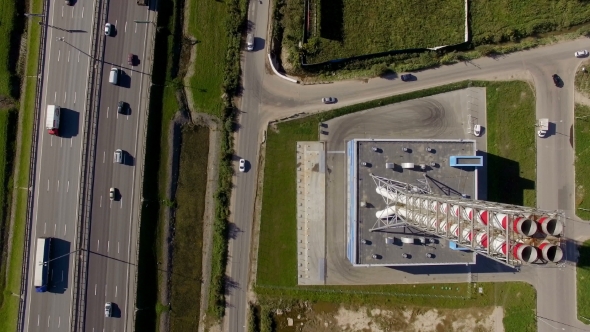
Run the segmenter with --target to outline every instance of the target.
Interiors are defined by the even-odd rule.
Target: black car
[[[127,104],[125,102],[121,101],[118,103],[118,107],[117,112],[120,114],[127,114]]]
[[[553,74],[552,76],[554,83],[556,86],[560,86],[561,81],[560,77],[556,74]]]
[[[413,76],[410,74],[402,74],[401,76],[401,80],[405,82],[413,80]]]

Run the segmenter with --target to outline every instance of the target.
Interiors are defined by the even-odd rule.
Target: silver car
[[[122,150],[120,149],[116,149],[114,153],[114,158],[113,162],[116,163],[123,164],[124,162],[124,154]]]
[[[110,302],[106,302],[105,305],[105,317],[107,317],[107,318],[112,316],[112,303]]]
[[[104,31],[106,36],[110,36],[112,31],[112,25],[111,23],[107,23],[106,22]]]

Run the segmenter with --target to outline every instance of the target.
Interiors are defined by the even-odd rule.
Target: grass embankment
[[[574,112],[575,120],[574,118],[575,160],[575,171],[576,191],[575,193],[576,215],[581,218],[586,220],[590,220],[590,178],[588,175],[590,171],[590,106],[576,103]],[[575,86],[578,91],[587,97],[590,97],[590,73],[586,72],[578,71],[575,78]],[[588,61],[584,64],[588,68]]]
[[[10,294],[19,294],[22,277],[21,273],[25,232],[29,178],[31,141],[35,108],[35,95],[37,83],[36,78],[28,78],[38,74],[37,69],[41,28],[34,19],[15,24],[13,20],[17,19],[17,12],[24,11],[20,6],[24,7],[24,3],[20,3],[19,7],[15,7],[16,2],[4,2],[0,17],[1,24],[0,45],[0,75],[0,94],[4,100],[16,98],[19,92],[21,98],[18,110],[20,141],[20,152],[18,156],[8,156],[1,152],[5,161],[12,163],[11,157],[15,157],[15,169],[18,169],[18,176],[15,180],[13,189],[10,174],[4,173],[4,180],[7,185],[1,189],[5,193],[15,195],[16,203],[11,242],[11,251],[7,253],[6,243],[2,243],[2,258],[0,262],[0,323],[0,332],[16,330],[19,306],[19,298]],[[10,41],[11,36],[22,33],[23,24],[27,24],[27,62],[24,68],[23,91],[18,91],[21,86],[15,86],[16,65],[10,65],[14,60],[8,52],[18,50],[18,44],[14,45],[15,40]],[[43,9],[42,0],[33,0],[28,3],[30,12],[40,13]],[[5,206],[6,217],[3,217],[2,239],[6,238],[8,227],[8,206]],[[14,121],[8,129],[13,135],[17,126],[16,120],[16,114],[12,114]],[[3,132],[2,137],[6,139],[8,133]],[[5,195],[5,199],[11,199],[10,195]],[[4,162],[4,169],[8,168]],[[13,141],[17,136],[12,136]]]
[[[336,59],[395,50],[431,47],[460,44],[464,41],[465,20],[463,0],[428,0],[419,2],[408,0],[389,2],[375,2],[368,6],[366,1],[359,0],[337,1],[312,1],[313,15],[310,27],[313,38],[307,43],[307,63],[317,63]],[[432,27],[426,30],[425,26]]]
[[[590,240],[588,240],[579,247],[579,257],[576,270],[577,287],[577,316],[580,321],[586,324],[590,324],[590,298],[587,296],[590,292]]]
[[[584,1],[570,0],[538,0],[534,1],[520,0],[489,0],[485,1],[470,1],[471,29],[473,41],[476,45],[518,40],[525,37],[558,30],[565,30],[573,26],[579,25],[590,21],[590,4]]]
[[[578,104],[576,104],[574,110],[575,122],[574,126],[575,152],[575,171],[576,193],[575,199],[576,209],[576,215],[581,218],[586,220],[590,220],[590,177],[587,175],[590,174],[590,106]]]
[[[175,201],[177,205],[174,224],[173,263],[171,282],[171,292],[170,331],[198,331],[199,315],[201,289],[203,242],[203,221],[207,180],[207,158],[209,147],[209,130],[205,127],[199,127],[185,126],[182,130],[182,136],[178,184]]]
[[[263,200],[256,290],[259,294],[271,297],[288,297],[344,303],[351,294],[325,291],[327,287],[314,287],[312,291],[305,291],[296,286],[296,220],[295,216],[296,188],[295,149],[297,141],[317,140],[319,122],[347,114],[375,107],[460,89],[467,87],[470,82],[460,82],[455,84],[419,91],[346,107],[278,125],[278,132],[269,129],[267,139]],[[499,130],[507,137],[488,137],[488,179],[501,178],[513,184],[510,191],[517,192],[510,195],[501,194],[502,187],[491,187],[490,197],[502,202],[535,206],[534,187],[535,174],[523,170],[535,169],[535,149],[529,150],[530,140],[534,141],[534,98],[529,86],[523,82],[472,82],[471,86],[487,86],[487,105],[488,119],[486,135]],[[337,287],[355,293],[375,291],[402,294],[422,294],[424,285],[416,288],[403,285],[378,286]],[[417,297],[406,297],[403,303],[408,304],[448,307],[454,305],[466,307],[479,304],[476,296],[467,299],[433,302]],[[506,329],[520,321],[509,317],[519,317],[518,307],[506,301],[505,314]],[[522,323],[527,329],[535,324],[534,315],[528,313]],[[511,287],[521,287],[508,283],[494,285],[509,295]],[[527,309],[534,313],[534,290],[533,295],[525,300]],[[509,151],[502,148],[508,141],[512,145]],[[465,296],[466,290],[457,296]]]

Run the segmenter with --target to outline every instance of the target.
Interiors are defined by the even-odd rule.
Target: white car
[[[109,192],[109,196],[110,200],[114,200],[116,195],[116,189],[114,188],[110,188]]]
[[[240,159],[239,162],[239,171],[241,172],[245,172],[245,159]]]
[[[106,302],[105,305],[105,317],[107,317],[107,318],[112,316],[112,303],[110,302]]]
[[[106,36],[110,36],[112,31],[112,24],[108,23],[107,23],[105,25],[104,31]]]
[[[589,54],[587,50],[583,50],[579,51],[576,51],[575,53],[575,57],[581,58],[579,57],[585,57],[589,55],[587,54]]]
[[[482,129],[481,125],[477,124],[475,126],[474,124],[473,132],[474,136],[475,136],[479,137],[481,134],[481,129]]]

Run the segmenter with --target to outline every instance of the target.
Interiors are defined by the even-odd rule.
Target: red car
[[[128,63],[130,66],[134,66],[135,60],[134,62],[135,58],[135,55],[131,53],[129,53],[128,58]]]

